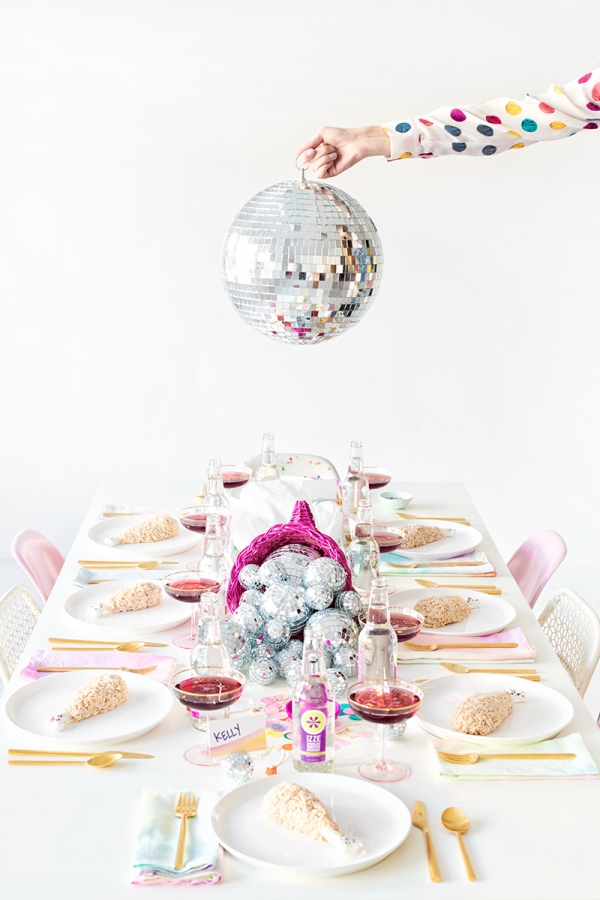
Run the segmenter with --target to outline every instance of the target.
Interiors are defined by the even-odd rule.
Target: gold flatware
[[[520,677],[535,681],[541,681],[541,676],[533,669],[524,669],[494,668],[490,669],[486,668],[472,668],[459,664],[445,662],[441,662],[440,666],[456,674],[479,673],[508,674],[515,674]]]
[[[437,751],[439,758],[449,763],[456,764],[472,765],[484,759],[576,759],[576,753],[496,753],[492,754],[478,753],[455,754],[442,751]]]
[[[514,642],[486,642],[488,643],[471,642],[435,644],[422,644],[407,642],[402,645],[410,649],[431,652],[441,649],[461,649],[510,648],[514,648],[518,647],[518,643]]]
[[[142,513],[126,512],[106,512],[102,513],[102,517],[113,517],[130,516],[135,515],[139,516],[146,515],[151,515],[150,513],[146,514]]]
[[[37,750],[15,749],[11,748],[7,751],[9,755],[53,756],[67,757],[76,756],[83,756],[88,757],[100,755],[100,753],[91,751],[85,752],[61,751],[49,751]],[[124,758],[129,758],[150,759],[155,757],[152,755],[130,752],[118,751],[101,751],[103,752],[118,753]]]
[[[196,802],[195,795],[190,792],[188,793],[180,793],[175,812],[176,817],[181,818],[181,822],[175,861],[174,866],[174,870],[180,870],[184,868],[185,860],[184,853],[185,847],[186,825],[187,818],[195,817],[196,813]]]
[[[442,880],[428,826],[424,803],[416,800],[412,815],[412,824],[423,831],[425,836],[428,859],[429,864],[430,878],[432,882],[441,882]]]
[[[406,520],[435,521],[446,521],[459,523],[465,525],[470,525],[470,521],[463,517],[432,516],[419,516],[398,512],[395,514],[402,519]]]
[[[109,670],[122,671],[131,673],[144,675],[152,671],[156,670],[158,665],[141,668],[115,667],[88,667],[84,666],[78,667],[69,667],[65,666],[61,667],[37,667],[36,672],[62,672],[88,670]]]
[[[114,641],[90,640],[57,638],[49,637],[48,640],[51,643],[58,643],[84,645],[90,645],[90,644],[106,646],[120,646],[120,641]],[[138,642],[141,646],[152,647],[165,647],[169,644],[145,641],[143,642]]]
[[[78,642],[77,647],[71,644],[67,645],[54,645],[51,649],[55,652],[91,652],[98,651],[99,648],[94,646],[80,646]],[[144,642],[136,641],[125,642],[112,647],[111,650],[123,652],[134,652],[144,647],[145,646]]]
[[[386,563],[390,566],[396,568],[415,568],[422,567],[426,568],[433,567],[439,567],[474,566],[481,566],[485,564],[479,561],[467,561],[463,562],[457,561],[439,561],[435,562],[415,562],[404,564]]]
[[[123,758],[123,754],[114,752],[107,752],[92,756],[86,760],[73,760],[69,759],[51,760],[30,760],[12,759],[8,760],[8,764],[13,766],[58,765],[86,765],[95,768],[104,768],[112,765]]]
[[[462,834],[466,833],[469,827],[470,823],[468,816],[461,810],[455,807],[449,807],[442,814],[442,823],[446,829],[456,834],[458,838],[461,851],[467,874],[469,881],[477,881],[462,838]]]
[[[446,584],[441,584],[434,581],[423,579],[415,579],[416,583],[423,587],[436,588],[467,589],[483,593],[499,595],[503,592],[494,585]]]
[[[88,568],[93,568],[97,570],[114,569],[133,569],[152,570],[162,565],[178,565],[178,561],[167,561],[159,560],[137,561],[83,560],[78,560],[78,564]]]

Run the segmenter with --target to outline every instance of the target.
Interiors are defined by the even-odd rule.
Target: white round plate
[[[170,597],[163,589],[161,603],[155,607],[106,615],[90,621],[86,616],[87,609],[94,604],[107,601],[120,590],[131,587],[143,579],[120,579],[116,581],[93,585],[77,591],[67,598],[64,605],[64,611],[71,625],[76,624],[82,637],[89,635],[102,639],[128,640],[144,634],[150,634],[170,630],[190,620],[190,605]]]
[[[22,740],[39,742],[42,738],[45,746],[54,749],[86,749],[91,746],[95,749],[108,749],[147,733],[157,726],[170,711],[174,698],[168,687],[157,681],[137,674],[118,672],[129,688],[129,699],[114,710],[66,726],[62,732],[54,732],[51,737],[45,733],[44,722],[51,716],[61,711],[79,688],[93,677],[102,674],[102,670],[65,672],[47,676],[17,689],[7,700],[5,710],[8,721],[21,733]]]
[[[481,636],[498,632],[506,628],[514,619],[517,611],[505,600],[500,597],[463,589],[449,588],[428,588],[414,589],[398,592],[389,606],[403,606],[412,609],[419,600],[433,596],[459,596],[466,600],[470,597],[479,600],[479,607],[474,607],[468,616],[463,621],[436,628],[423,628],[421,634],[443,635],[454,634],[464,636]]]
[[[439,737],[498,748],[530,744],[553,737],[569,724],[573,716],[573,706],[563,695],[552,689],[539,683],[520,679],[516,675],[472,674],[444,676],[430,680],[421,685],[424,697],[416,718],[423,729]],[[512,689],[525,692],[526,702],[516,703],[512,712],[493,733],[487,736],[470,735],[455,731],[452,727],[452,715],[456,703],[466,695],[475,692]]]
[[[413,525],[436,526],[442,529],[453,532],[450,536],[414,549],[404,550],[400,547],[394,553],[413,561],[443,560],[462,556],[470,553],[478,547],[482,540],[482,535],[477,529],[463,524],[439,520],[415,520],[405,521],[401,523],[397,520],[386,522],[386,526],[397,529],[403,525]]]
[[[411,828],[411,817],[406,805],[388,790],[363,780],[331,774],[308,774],[295,772],[290,776],[279,775],[250,782],[234,789],[219,800],[212,813],[212,826],[219,843],[233,855],[283,878],[314,878],[344,875],[371,867],[392,853],[406,838]],[[274,785],[289,780],[312,791],[324,803],[339,825],[342,832],[361,841],[364,847],[364,854],[346,858],[331,844],[314,840],[303,834],[287,830],[263,819],[261,808],[264,796]]]
[[[92,526],[88,532],[88,537],[105,550],[110,550],[117,557],[131,559],[152,557],[168,559],[174,554],[182,553],[192,548],[199,541],[199,536],[180,525],[178,534],[174,537],[160,541],[144,543],[111,545],[108,539],[117,536],[125,529],[137,525],[150,517],[147,515],[129,515],[120,517],[111,517]]]

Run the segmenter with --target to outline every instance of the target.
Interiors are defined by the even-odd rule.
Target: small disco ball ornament
[[[302,591],[288,584],[274,584],[266,590],[261,599],[261,613],[266,618],[280,618],[287,622],[291,628],[305,622],[307,618],[306,612],[307,608]]]
[[[238,576],[239,582],[246,590],[258,587],[261,584],[259,575],[260,567],[253,564],[248,564],[242,568]]]
[[[346,193],[328,183],[305,181],[303,170],[301,180],[278,183],[256,194],[239,212],[230,226],[224,242],[222,265],[224,287],[234,306],[245,322],[261,333],[279,342],[307,345],[330,340],[358,323],[373,302],[380,284],[383,262],[382,245],[375,225],[361,205]]]
[[[360,595],[355,590],[350,590],[348,591],[343,591],[337,595],[335,602],[335,606],[345,612],[352,617],[355,618],[364,610],[364,602]]]
[[[257,608],[260,608],[262,597],[263,596],[261,591],[257,589],[252,588],[244,591],[240,599],[242,603],[246,603]]]
[[[277,676],[277,669],[275,663],[266,656],[260,655],[255,658],[250,664],[248,671],[248,675],[251,681],[259,685],[267,685],[274,681]]]
[[[240,624],[232,620],[220,622],[220,632],[221,640],[230,655],[244,646],[245,642],[245,633]]]
[[[333,667],[340,670],[347,678],[353,677],[357,674],[358,660],[358,655],[357,651],[348,645],[341,645],[335,652],[333,656]]]
[[[289,685],[293,688],[300,679],[302,672],[302,664],[300,660],[293,660],[286,668],[284,673],[283,673]]]
[[[320,610],[325,609],[331,605],[333,601],[333,591],[325,584],[321,582],[315,582],[306,588],[305,595],[306,602],[312,610]]]
[[[305,586],[309,587],[313,584],[322,583],[331,589],[334,593],[343,589],[346,583],[347,575],[346,571],[340,563],[328,557],[324,557],[319,559],[314,560],[307,566],[304,578]]]
[[[235,785],[240,785],[249,781],[252,777],[254,770],[254,763],[249,753],[242,752],[234,752],[224,757],[220,764],[220,774],[229,782]]]
[[[287,648],[294,658],[301,661],[303,657],[304,645],[302,641],[295,639],[289,641],[289,643]]]
[[[264,631],[263,640],[267,645],[277,651],[283,649],[289,642],[291,633],[289,624],[281,618],[274,618],[267,621]]]
[[[288,546],[280,548],[272,553],[268,558],[270,560],[277,560],[284,566],[287,576],[287,582],[294,586],[299,586],[303,584],[305,570],[312,558],[317,558],[318,552],[314,557],[294,550]],[[311,549],[307,547],[306,550]]]
[[[381,738],[382,734],[382,728],[386,728],[386,739],[392,741],[396,741],[400,739],[406,730],[407,722],[406,720],[389,725],[375,725],[377,735]]]
[[[264,625],[264,621],[259,611],[254,606],[244,603],[237,608],[234,613],[231,621],[236,623],[242,630],[244,634],[251,636],[256,636],[261,632]]]
[[[334,667],[328,667],[326,671],[326,677],[328,682],[335,697],[340,697],[345,693],[347,686],[347,679],[343,672]]]
[[[275,655],[279,674],[285,677],[285,672],[288,667],[296,658],[289,649],[289,647],[286,647]]]
[[[358,641],[358,628],[355,622],[346,613],[334,608],[315,612],[309,619],[308,627],[319,625],[322,630],[326,648],[335,652],[346,643],[355,649]]]
[[[287,575],[285,567],[279,560],[268,558],[261,566],[259,571],[260,583],[266,587],[287,581]]]

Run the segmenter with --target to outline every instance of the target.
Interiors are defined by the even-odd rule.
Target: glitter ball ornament
[[[252,777],[254,770],[254,763],[249,753],[242,752],[234,752],[224,757],[220,764],[220,773],[225,779],[235,785],[240,785],[249,781]]]
[[[241,598],[241,602],[250,604],[255,607],[260,608],[262,600],[262,591],[252,588],[254,589],[248,589],[242,594]]]
[[[326,584],[319,582],[315,582],[305,589],[305,599],[310,608],[314,610],[321,610],[330,606],[333,601],[333,592]]]
[[[304,623],[307,618],[307,607],[300,590],[287,584],[274,584],[263,593],[260,609],[265,618],[280,618],[287,622],[291,628]]]
[[[264,625],[264,621],[258,610],[254,607],[246,603],[242,603],[232,616],[232,621],[236,623],[246,635],[255,636],[261,632]]]
[[[379,287],[383,261],[382,247],[376,227],[360,204],[339,188],[328,183],[305,181],[303,172],[302,179],[275,184],[252,197],[236,216],[225,238],[222,267],[224,286],[236,310],[248,324],[272,339],[286,343],[312,344],[333,338],[357,323],[371,305]]]
[[[302,673],[302,664],[300,660],[293,660],[286,669],[284,673],[284,676],[291,687],[294,687],[300,678]]]
[[[230,655],[242,647],[245,643],[244,631],[240,624],[232,620],[220,622],[220,634],[222,642]]]
[[[348,678],[355,676],[357,674],[358,658],[358,652],[348,645],[341,645],[335,652],[333,656],[333,666],[344,674]]]
[[[261,566],[259,571],[260,583],[265,586],[268,587],[277,583],[281,583],[287,581],[287,575],[285,567],[279,560],[268,558]]]
[[[248,675],[251,681],[260,685],[267,685],[274,681],[277,676],[277,670],[275,664],[265,656],[259,656],[250,663],[248,670]]]
[[[301,661],[303,656],[304,647],[303,642],[296,639],[292,639],[289,643],[287,648],[294,658]]]
[[[328,682],[335,697],[340,697],[345,693],[347,686],[347,680],[345,675],[338,669],[329,666],[326,671],[326,677]]]
[[[276,560],[284,566],[287,578],[287,582],[294,586],[298,586],[302,585],[305,571],[312,558],[317,558],[319,553],[309,555],[291,550],[289,545],[273,552],[268,558],[268,560]],[[307,547],[306,550],[311,549]]]
[[[352,617],[355,618],[364,610],[364,602],[360,595],[355,590],[351,590],[347,591],[343,591],[337,595],[334,605]]]
[[[406,720],[389,725],[381,726],[383,725],[376,725],[376,732],[380,739],[382,735],[382,728],[386,728],[386,740],[395,741],[399,740],[405,732],[407,724]]]
[[[355,622],[345,613],[335,608],[331,608],[314,613],[308,621],[308,628],[318,624],[322,629],[326,648],[336,651],[346,643],[355,649],[358,641],[358,628]]]
[[[242,568],[238,576],[240,584],[247,590],[258,587],[261,584],[259,574],[259,566],[252,564],[248,564]]]
[[[307,566],[304,578],[304,582],[307,588],[313,584],[322,583],[331,589],[334,593],[341,590],[346,585],[347,574],[342,565],[337,561],[327,557],[324,557],[320,559],[314,560]]]
[[[285,677],[285,672],[288,666],[296,659],[288,647],[286,647],[275,655],[279,674]]]
[[[279,650],[288,644],[291,634],[290,627],[284,619],[274,618],[267,621],[264,631],[263,638],[264,642],[274,649]]]

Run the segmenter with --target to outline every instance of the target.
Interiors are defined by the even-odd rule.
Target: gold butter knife
[[[442,880],[429,830],[424,803],[416,800],[412,815],[412,824],[423,831],[425,836],[431,882],[441,882]]]

